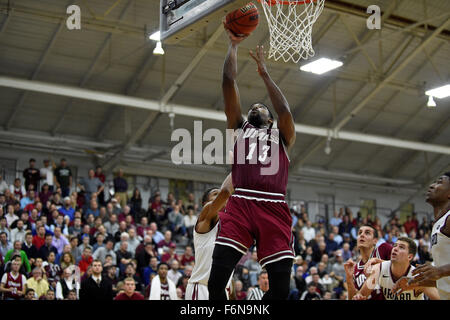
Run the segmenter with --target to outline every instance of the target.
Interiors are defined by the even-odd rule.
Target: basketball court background
[[[87,175],[87,169],[100,163],[109,174],[108,181],[112,180],[112,169],[123,167],[132,185],[140,186],[144,194],[144,207],[151,192],[159,188],[165,195],[169,189],[169,179],[193,181],[191,185],[198,198],[205,187],[221,182],[230,168],[223,166],[193,165],[174,166],[170,159],[172,129],[185,128],[193,132],[194,120],[203,120],[203,130],[210,128],[225,130],[225,121],[212,121],[209,111],[223,112],[221,84],[222,68],[228,44],[220,19],[212,21],[189,37],[171,45],[163,43],[164,55],[153,55],[156,43],[147,37],[159,29],[160,2],[155,0],[99,0],[91,1],[39,0],[0,0],[0,137],[2,173],[9,184],[26,167],[30,157],[36,158],[39,166],[48,156],[58,163],[60,157],[68,158],[70,167],[77,169],[77,178]],[[436,175],[450,168],[450,99],[436,99],[437,108],[427,108],[426,90],[446,84],[449,80],[450,1],[444,0],[327,0],[322,14],[313,28],[314,59],[322,57],[336,58],[345,63],[342,67],[320,76],[298,70],[305,60],[298,64],[267,60],[269,71],[286,96],[298,127],[297,140],[292,152],[288,198],[293,205],[306,204],[312,217],[330,215],[341,206],[350,206],[355,215],[362,205],[366,211],[375,212],[384,223],[393,211],[418,212],[419,218],[432,212],[424,200],[424,190]],[[263,82],[258,77],[255,64],[247,52],[260,44],[267,46],[269,35],[266,21],[260,9],[260,24],[253,34],[240,45],[238,82],[243,110],[256,100],[270,104]],[[95,101],[106,93],[148,99],[153,109],[138,108],[127,103],[114,104]],[[383,13],[381,30],[369,30],[366,25],[368,5],[378,5]],[[71,3],[81,7],[81,30],[68,30],[66,9]],[[329,128],[339,129],[339,137],[330,139],[331,154],[324,153]],[[76,88],[93,90],[92,96],[80,100],[84,93]],[[59,85],[70,86],[63,97]],[[176,112],[181,106],[188,107],[184,115]],[[173,127],[169,116],[174,111]],[[34,86],[41,81],[44,87]]]

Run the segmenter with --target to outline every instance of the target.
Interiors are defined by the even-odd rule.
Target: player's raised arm
[[[363,297],[365,298],[369,296],[375,287],[378,281],[380,275],[381,269],[381,264],[378,264],[374,265],[373,270],[371,274],[366,280],[361,288],[355,295],[353,298],[355,300],[360,300],[362,296]]]
[[[278,116],[278,127],[285,144],[288,149],[294,145],[296,137],[294,121],[287,101],[282,92],[271,78],[267,70],[264,57],[263,46],[257,46],[255,54],[250,50],[250,54],[257,64],[258,68],[258,72],[265,84],[273,106]]]
[[[232,183],[232,177],[231,172],[226,178],[223,183],[219,191],[217,196],[214,200],[209,202],[205,204],[198,218],[197,226],[198,232],[208,232],[212,221],[213,222],[216,222],[218,218],[218,212],[225,206],[228,199],[234,191]]]
[[[357,293],[357,289],[355,287],[353,283],[353,275],[355,263],[350,257],[350,259],[345,262],[347,263],[344,263],[344,268],[346,275],[346,280],[348,295],[348,300],[352,300],[353,296]]]
[[[223,75],[222,86],[225,108],[225,113],[227,117],[227,128],[232,129],[236,129],[241,127],[244,121],[241,110],[240,97],[236,81],[237,73],[237,56],[238,46],[240,42],[247,38],[247,36],[235,36],[230,30],[226,28],[224,22],[224,26],[230,40],[228,52],[225,61],[223,69]]]

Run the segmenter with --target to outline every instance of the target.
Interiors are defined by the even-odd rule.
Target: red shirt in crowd
[[[113,299],[116,300],[144,300],[144,296],[141,294],[137,292],[134,292],[132,296],[128,296],[125,292],[119,294]]]
[[[183,254],[182,259],[181,257],[181,261],[180,261],[182,266],[186,266],[191,264],[191,262],[195,262],[195,257],[192,255],[188,257],[187,256]]]
[[[32,243],[36,248],[38,251],[45,243],[45,235],[44,237],[40,237],[37,235],[36,234],[33,238]]]
[[[87,259],[83,256],[78,265],[78,268],[79,266],[81,272],[86,272],[88,268],[91,264],[93,261],[93,257],[91,256],[90,255]]]

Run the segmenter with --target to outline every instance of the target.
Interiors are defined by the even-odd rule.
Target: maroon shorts
[[[245,254],[250,246],[256,242],[258,260],[262,267],[269,263],[288,258],[294,259],[292,227],[292,219],[288,205],[284,202],[280,202],[264,201],[252,199],[241,198],[234,195],[228,201],[225,211],[220,214],[220,226],[218,235],[215,243],[232,247],[242,253]]]

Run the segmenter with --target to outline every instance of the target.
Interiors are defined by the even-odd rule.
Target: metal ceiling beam
[[[303,117],[313,108],[316,103],[328,90],[336,81],[340,70],[333,71],[332,76],[324,81],[322,81],[312,90],[310,95],[308,95],[307,99],[293,109],[293,118],[298,119]],[[369,42],[370,40],[376,33],[370,30],[366,30],[362,36],[360,41],[360,45],[353,46],[349,49],[342,56],[346,57],[344,61],[344,66],[348,66],[357,56],[359,52],[355,51],[348,55],[349,51],[357,49]],[[400,4],[396,1],[391,3],[391,4],[381,18],[381,22],[384,23],[396,8]]]
[[[42,67],[46,61],[50,52],[54,45],[58,36],[65,25],[65,20],[62,20],[58,26],[58,27],[54,32],[39,60],[38,63],[30,77],[30,80],[35,80]],[[6,130],[10,129],[17,115],[21,109],[28,95],[27,91],[22,92],[7,121],[5,126]]]
[[[415,121],[419,117],[420,112],[424,107],[424,103],[421,102],[417,108],[415,108],[413,114],[409,116],[407,120],[397,129],[390,135],[397,137],[411,123]],[[377,112],[375,116],[371,117],[361,128],[361,132],[367,132],[367,129],[390,104],[400,93],[400,91],[396,91],[395,93],[391,95]],[[378,157],[375,157],[383,151],[383,147],[379,146],[366,158],[362,166],[355,170],[359,172],[365,168],[369,167],[372,161]],[[352,144],[350,142],[340,148],[325,166],[328,169],[332,163]],[[422,71],[426,65],[424,62],[409,75],[408,79],[412,79],[416,77]],[[431,57],[437,54],[444,44],[440,43],[437,48],[432,51]],[[400,51],[401,52],[405,51],[402,48]]]
[[[409,152],[397,162],[385,171],[386,176],[397,176],[406,168],[413,162],[415,161],[420,154],[419,152]],[[431,142],[438,137],[439,137],[444,130],[447,129],[450,124],[450,115],[439,125],[435,131],[431,132],[431,134],[428,134],[421,140],[425,142]]]
[[[109,33],[104,41],[90,65],[87,71],[84,75],[79,84],[79,87],[85,87],[90,79],[95,68],[98,62],[105,52],[109,45],[112,39],[112,33]],[[58,130],[63,122],[64,119],[67,113],[70,109],[73,103],[73,99],[70,99],[67,103],[63,109],[63,111],[59,117],[57,121],[52,128],[51,133],[54,136]],[[129,0],[127,4],[121,13],[119,17],[118,23],[120,23],[124,18],[128,10],[131,6],[134,0]]]
[[[347,105],[341,112],[341,114],[345,114],[341,119],[334,124],[332,124],[333,128],[330,130],[335,135],[354,117],[366,106],[368,102],[380,92],[385,86],[391,80],[410,63],[412,59],[438,35],[450,23],[450,19],[446,19],[438,28],[418,45],[397,67],[388,75],[364,98],[355,107],[351,104]],[[298,156],[294,158],[299,162],[304,163],[315,152],[308,152],[311,150],[317,150],[318,148],[316,144],[308,147],[304,153],[309,155],[301,158]],[[296,170],[300,164],[294,163],[294,167]]]
[[[0,86],[18,89],[69,97],[85,100],[89,100],[121,106],[132,107],[152,111],[157,111],[165,113],[173,112],[176,115],[195,118],[226,122],[226,117],[223,112],[208,109],[196,108],[189,106],[172,104],[162,107],[158,101],[147,100],[142,98],[132,97],[101,91],[49,83],[38,81],[33,81],[4,76],[0,76]],[[376,144],[408,149],[446,154],[450,154],[450,147],[439,145],[380,136],[342,130],[338,132],[333,132],[329,128],[300,124],[296,123],[295,128],[296,132],[324,137],[328,137],[332,133],[334,139],[350,140],[365,143]]]
[[[0,33],[3,33],[6,29],[6,28],[11,20],[13,9],[11,9],[7,14],[0,28]]]
[[[182,87],[185,82],[195,69],[206,54],[208,50],[224,32],[223,26],[219,24],[219,26],[200,50],[163,96],[160,101],[161,106],[163,109]],[[104,170],[107,171],[113,167],[122,157],[125,151],[126,151],[142,137],[147,132],[149,127],[154,125],[155,121],[159,112],[151,112],[137,130],[133,132],[131,136],[127,138],[120,150],[110,158],[106,159],[103,165]]]

